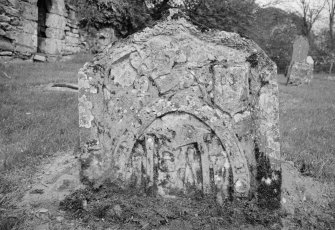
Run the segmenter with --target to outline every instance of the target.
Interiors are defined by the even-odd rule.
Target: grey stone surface
[[[21,1],[12,0],[10,1],[0,1],[0,9],[3,9],[0,14],[0,52],[5,51],[14,51],[10,54],[15,58],[33,59],[35,52],[43,52],[47,54],[53,54],[62,55],[64,52],[66,55],[76,53],[80,51],[79,30],[72,30],[70,35],[66,35],[65,32],[66,28],[78,28],[74,7],[65,7],[64,0],[52,0],[46,3],[46,8],[39,13],[46,13],[44,21],[42,16],[39,22],[37,0]],[[44,39],[40,39],[41,43],[38,43],[38,35]],[[71,41],[71,43],[65,42],[66,39]],[[43,33],[38,33],[39,29]],[[44,41],[48,38],[51,40]]]
[[[314,61],[312,57],[310,56],[309,55],[306,59],[306,61],[309,65],[313,65],[314,67]]]
[[[10,21],[10,17],[7,16],[2,14],[1,16],[0,14],[0,22],[9,22]]]
[[[309,43],[307,38],[303,36],[298,36],[294,42],[293,46],[293,50],[292,57],[288,70],[287,77],[287,84],[296,85],[300,85],[304,83],[310,83],[313,78],[314,65],[314,61],[313,63],[308,63],[307,60],[309,49]]]
[[[64,29],[61,29],[53,28],[50,27],[45,29],[47,30],[45,31],[47,39],[48,38],[52,38],[56,39],[61,40],[65,38],[65,33]]]
[[[58,39],[50,38],[39,38],[39,46],[40,52],[48,54],[52,54],[53,55],[57,54],[61,54],[62,48],[62,41]]]
[[[32,34],[36,36],[37,36],[37,26],[38,28],[37,22],[24,19],[21,20],[22,26],[22,31],[26,33]]]
[[[71,36],[67,36],[65,39],[65,43],[70,44],[78,44],[79,43],[79,39],[76,37]]]
[[[64,0],[51,0],[51,5],[48,6],[48,10],[50,13],[62,16],[65,16],[67,14],[65,6]]]
[[[14,38],[16,46],[18,45],[22,45],[28,47],[33,51],[31,52],[35,52],[37,45],[37,34],[27,33],[19,31],[17,31],[15,38]]]
[[[42,55],[36,54],[35,53],[33,60],[36,61],[41,62],[45,62],[46,61],[46,57]]]
[[[8,51],[2,51],[4,52],[0,52],[0,56],[11,56],[12,54],[12,52]]]
[[[21,17],[22,16],[25,19],[35,21],[37,21],[38,17],[38,10],[37,6],[28,2],[20,1],[21,8],[23,8]]]
[[[295,40],[293,46],[292,60],[295,62],[305,62],[308,55],[309,49],[309,43],[307,38],[303,36],[298,36]]]
[[[14,46],[13,45],[10,41],[10,40],[0,38],[0,51],[12,51],[14,50]]]
[[[109,46],[93,62],[85,64],[79,73],[79,122],[80,130],[82,177],[85,182],[97,187],[107,179],[123,187],[134,186],[165,197],[173,197],[183,194],[190,195],[198,193],[213,194],[219,203],[231,195],[245,197],[256,192],[266,191],[270,197],[280,202],[280,155],[279,132],[278,89],[276,78],[276,66],[255,43],[236,34],[218,31],[201,32],[184,18],[174,20],[167,20],[133,35],[128,39]]]
[[[288,80],[288,84],[294,85],[309,84],[312,80],[313,78],[314,64],[310,64],[306,62],[305,63],[299,62],[295,62],[291,68],[291,70],[290,75]]]
[[[4,30],[0,29],[0,36],[5,36],[6,34],[6,32]]]
[[[15,49],[15,53],[19,53],[21,57],[25,57],[25,59],[28,59],[31,55],[31,54],[35,52],[35,49],[32,47],[22,44],[16,44]]]
[[[66,25],[66,18],[63,16],[51,13],[47,13],[46,18],[46,26],[48,27],[61,29],[65,30],[64,29]]]

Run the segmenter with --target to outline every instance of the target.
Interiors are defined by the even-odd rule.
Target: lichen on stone
[[[183,17],[159,22],[154,26],[137,33],[125,40],[110,46],[91,63],[82,69],[79,78],[85,77],[80,94],[80,118],[82,122],[80,134],[82,151],[85,155],[85,167],[82,174],[91,184],[97,184],[106,179],[118,183],[123,187],[134,186],[154,194],[168,197],[187,196],[194,194],[213,194],[219,203],[231,197],[246,197],[255,193],[262,179],[256,180],[258,165],[263,165],[256,158],[256,152],[262,152],[271,165],[265,170],[280,170],[274,162],[280,158],[278,100],[278,86],[276,82],[276,66],[255,43],[236,34],[222,31],[210,31],[203,33]],[[94,139],[100,140],[94,152],[87,151],[87,143]],[[86,90],[93,87],[97,90]]]

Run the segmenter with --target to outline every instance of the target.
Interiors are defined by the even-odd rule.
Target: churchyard
[[[273,7],[281,1],[274,1],[267,7],[258,1],[137,1],[74,1],[52,0],[47,1],[5,1],[0,4],[0,92],[0,230],[17,229],[33,230],[118,229],[172,230],[269,229],[333,229],[335,225],[335,119],[335,77],[332,71],[334,62],[332,21],[330,16],[330,28],[317,36],[311,28],[328,2],[329,14],[334,15],[335,2],[325,0],[323,7],[300,0],[301,12],[289,13]],[[310,23],[304,10],[311,7],[314,18]]]
[[[18,206],[23,196],[30,193],[36,181],[42,181],[40,171],[44,164],[49,166],[55,159],[67,156],[62,165],[68,165],[69,156],[75,151],[78,135],[78,110],[77,93],[69,91],[52,91],[45,88],[51,83],[77,83],[77,71],[92,57],[83,55],[70,61],[44,64],[38,63],[24,63],[6,64],[6,72],[8,76],[1,79],[1,149],[2,171],[0,181],[1,229],[74,229],[79,226],[97,229],[105,229],[109,226],[125,226],[132,221],[143,227],[166,222],[177,228],[192,229],[188,224],[194,222],[202,226],[230,226],[239,229],[244,226],[249,229],[280,229],[279,218],[288,214],[263,212],[252,204],[239,204],[235,207],[242,207],[245,211],[241,213],[234,208],[228,213],[213,213],[203,218],[197,218],[203,208],[211,209],[205,201],[188,202],[180,201],[181,205],[176,205],[151,198],[133,198],[134,192],[130,190],[129,194],[119,194],[116,188],[103,187],[94,196],[90,190],[81,190],[70,197],[62,205],[66,207],[61,211],[52,207],[46,208],[37,202],[30,211]],[[335,175],[334,145],[335,141],[334,123],[335,101],[333,94],[335,87],[335,82],[328,79],[328,74],[315,74],[312,84],[297,87],[286,85],[286,78],[282,75],[278,75],[280,110],[281,151],[295,177],[300,170],[301,175],[299,188],[318,186],[302,197],[302,206],[297,207],[289,222],[293,226],[305,227],[313,226],[319,229],[329,229],[335,223],[332,214],[335,210],[334,198],[328,190],[333,187]],[[85,197],[96,197],[86,214],[76,212],[76,198]],[[104,205],[101,201],[110,202],[109,205],[115,204],[117,198],[120,205],[115,206],[110,216],[103,214]],[[142,207],[132,213],[122,213],[122,209],[132,208],[130,201]],[[160,215],[147,210],[157,210],[157,205],[171,208],[163,209]],[[132,215],[147,213],[141,220],[132,220]],[[164,213],[172,209],[181,213],[178,217],[174,214]],[[321,210],[312,205],[316,200],[322,205]],[[35,189],[36,193],[43,193],[43,189],[47,191],[47,183],[41,190]],[[116,194],[114,198],[106,199],[106,194]],[[68,217],[64,210],[72,214]],[[226,204],[227,210],[232,207]]]

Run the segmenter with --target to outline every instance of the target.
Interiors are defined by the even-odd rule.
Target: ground
[[[310,85],[298,87],[286,86],[284,77],[280,75],[278,79],[280,90],[280,117],[282,153],[286,160],[283,164],[283,210],[272,212],[259,209],[253,201],[249,202],[236,201],[228,204],[223,208],[212,203],[210,198],[203,201],[198,200],[180,199],[178,203],[157,198],[134,196],[134,191],[125,191],[112,185],[105,186],[95,191],[83,188],[78,179],[79,170],[74,147],[77,141],[78,131],[77,96],[74,91],[51,91],[47,86],[51,83],[77,83],[76,73],[89,57],[82,55],[72,60],[58,63],[25,63],[5,64],[6,75],[0,75],[0,213],[0,229],[161,229],[285,229],[332,229],[335,225],[335,170],[335,124],[334,120],[335,108],[335,81],[329,80],[327,75],[318,74]],[[59,201],[70,194],[63,202]]]

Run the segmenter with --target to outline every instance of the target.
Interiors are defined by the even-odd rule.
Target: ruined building
[[[237,34],[220,31],[202,32],[183,17],[160,22],[152,28],[148,28],[108,47],[91,62],[86,64],[79,74],[79,106],[82,179],[86,184],[97,186],[108,180],[125,188],[135,187],[149,193],[165,197],[188,196],[195,194],[213,194],[219,203],[230,197],[248,197],[256,195],[261,203],[275,207],[279,204],[281,180],[280,164],[279,124],[277,72],[276,66],[254,42],[241,37]]]
[[[18,58],[27,59],[34,58],[41,61],[47,60],[50,61],[56,60],[61,55],[67,55],[76,53],[80,51],[80,38],[78,28],[78,22],[76,18],[76,13],[74,8],[64,2],[64,0],[2,0],[0,3],[0,60],[9,60],[13,58]]]

